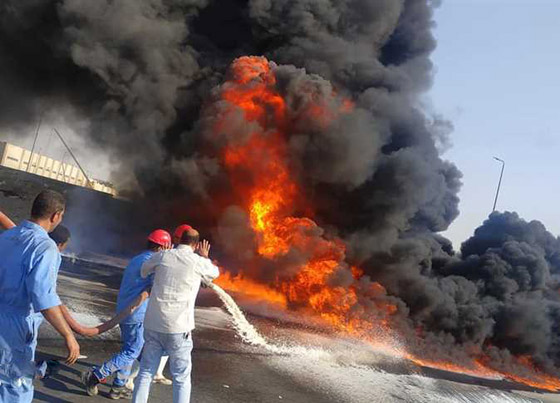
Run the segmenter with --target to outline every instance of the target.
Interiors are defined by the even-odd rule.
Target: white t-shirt
[[[149,330],[164,333],[188,333],[195,327],[194,318],[195,301],[199,290],[202,277],[210,281],[219,276],[219,269],[208,259],[196,254],[190,246],[180,244],[177,248],[160,252],[144,263],[141,269],[141,274],[144,278],[155,272],[153,285],[144,321],[144,327]]]

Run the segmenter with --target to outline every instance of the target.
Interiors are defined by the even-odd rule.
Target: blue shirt
[[[127,307],[146,289],[153,285],[153,275],[142,279],[141,272],[141,268],[144,262],[150,259],[155,252],[145,251],[132,259],[124,272],[117,300],[117,312],[121,311]],[[146,300],[130,315],[120,323],[124,324],[142,323],[147,309],[148,300]]]
[[[0,311],[17,313],[25,316],[62,304],[56,292],[56,280],[61,261],[61,257],[55,242],[49,237],[47,232],[40,226],[29,221],[24,221],[23,223],[0,234]]]

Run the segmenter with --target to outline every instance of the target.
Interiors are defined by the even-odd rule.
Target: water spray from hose
[[[270,344],[246,318],[242,311],[229,294],[216,284],[210,282],[206,285],[216,293],[232,317],[234,326],[243,341],[249,344],[263,347],[270,351],[279,352],[280,349],[276,346]]]

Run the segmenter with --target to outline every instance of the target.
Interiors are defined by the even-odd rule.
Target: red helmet
[[[182,236],[184,232],[192,229],[192,227],[191,226],[186,224],[182,224],[175,229],[174,234],[173,234],[175,238],[181,239]]]
[[[161,246],[167,246],[171,245],[171,238],[170,234],[166,231],[161,229],[157,229],[152,232],[148,237],[149,241]]]

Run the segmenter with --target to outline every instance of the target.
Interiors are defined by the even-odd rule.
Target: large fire
[[[327,239],[314,221],[308,218],[291,216],[295,205],[306,205],[290,173],[286,136],[284,132],[289,126],[286,103],[276,90],[276,79],[266,59],[259,57],[243,57],[236,60],[231,69],[231,79],[223,85],[222,99],[230,103],[232,109],[242,112],[245,121],[255,123],[247,137],[226,147],[223,153],[223,162],[230,172],[235,186],[242,189],[251,225],[258,238],[258,254],[272,260],[282,258],[293,250],[304,256],[302,263],[296,263],[295,274],[287,279],[278,277],[274,289],[284,295],[289,306],[309,308],[329,324],[339,330],[354,333],[368,333],[373,327],[383,325],[386,321],[366,321],[359,318],[365,314],[354,287],[329,286],[330,280],[339,270],[353,271],[345,264],[345,244],[338,238]],[[323,125],[336,117],[333,112],[314,104],[306,111],[312,119],[320,119]],[[382,317],[396,313],[395,305],[377,303]],[[225,277],[219,284],[231,290],[242,280]],[[372,283],[371,294],[386,293],[381,284]],[[341,98],[339,111],[347,111],[352,105]],[[226,125],[221,121],[216,129],[223,130]],[[254,285],[247,284],[248,289],[254,289]],[[355,269],[354,274],[360,271]]]
[[[346,248],[343,241],[335,237],[327,237],[319,226],[310,218],[293,216],[295,211],[312,212],[291,172],[288,137],[291,123],[286,102],[277,89],[276,77],[268,61],[262,57],[240,57],[231,66],[229,78],[222,87],[221,98],[228,106],[228,111],[213,129],[214,133],[228,136],[228,127],[241,115],[251,129],[239,138],[229,140],[221,155],[222,161],[228,171],[234,188],[240,190],[238,195],[248,214],[251,227],[257,237],[257,252],[261,257],[274,261],[284,258],[295,251],[300,258],[294,265],[291,276],[278,277],[266,286],[241,275],[234,277],[226,273],[217,280],[218,284],[228,290],[241,293],[248,297],[267,301],[281,307],[310,311],[336,331],[359,338],[377,346],[381,343],[374,335],[381,329],[391,334],[391,319],[398,307],[383,298],[387,293],[381,284],[373,282],[361,283],[362,271],[345,263]],[[448,362],[429,360],[400,352],[403,356],[420,365],[485,377],[503,376],[522,383],[547,390],[560,390],[560,380],[532,370],[529,378],[493,370],[487,359],[473,359],[472,365],[465,367]],[[320,126],[326,126],[339,115],[352,111],[353,104],[332,91],[330,102],[338,107],[323,107],[320,99],[304,111],[307,118],[316,120]],[[342,272],[346,273],[351,280],[347,285],[333,285],[333,278]],[[387,349],[395,351],[395,347],[387,345]]]

